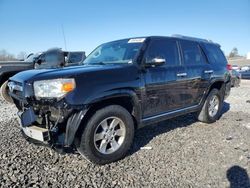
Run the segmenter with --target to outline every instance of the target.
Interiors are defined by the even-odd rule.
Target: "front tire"
[[[79,144],[76,147],[79,152],[83,157],[92,162],[98,164],[105,164],[113,162],[125,157],[125,156],[130,148],[133,140],[134,134],[134,125],[133,120],[131,114],[127,110],[120,106],[116,105],[110,105],[99,110],[90,118],[85,127],[82,133]]]
[[[203,106],[201,110],[198,114],[198,120],[205,123],[212,123],[219,119],[221,113],[223,102],[224,97],[223,97],[221,92],[217,89],[212,89],[207,97]]]

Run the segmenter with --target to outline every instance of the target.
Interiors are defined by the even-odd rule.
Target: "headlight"
[[[47,80],[35,81],[34,84],[34,88],[35,96],[37,99],[44,98],[49,98],[47,99],[54,98],[61,98],[65,96],[68,93],[74,90],[75,88],[75,80],[70,78],[68,79],[59,79]]]

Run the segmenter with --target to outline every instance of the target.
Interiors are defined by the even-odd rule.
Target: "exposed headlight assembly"
[[[75,80],[73,78],[69,78],[65,79],[61,78],[62,79],[43,80],[39,81],[35,81],[33,87],[34,85],[34,90],[36,99],[42,99],[40,98],[51,99],[55,98],[59,99],[62,98],[68,93],[74,90],[76,86],[75,84]]]

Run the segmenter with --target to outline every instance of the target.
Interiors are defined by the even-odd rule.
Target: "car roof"
[[[147,39],[154,38],[167,38],[171,39],[172,37],[172,39],[185,40],[197,42],[202,43],[212,44],[220,47],[221,46],[217,43],[214,43],[212,40],[199,38],[186,36],[181,35],[177,35],[175,34],[171,36],[147,36],[135,37],[131,37],[117,40],[111,41],[109,42],[116,42],[124,40],[136,39],[143,38]],[[108,41],[107,43],[109,43]]]
[[[220,47],[220,45],[219,44],[212,41],[213,40],[199,38],[186,36],[175,34],[171,36],[150,36],[150,38],[169,38],[181,40],[193,41],[194,42],[203,43],[212,44]]]

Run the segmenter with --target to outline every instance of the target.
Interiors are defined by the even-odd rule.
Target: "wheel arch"
[[[140,101],[138,97],[135,92],[131,90],[124,89],[122,90],[118,90],[112,91],[108,93],[94,99],[90,102],[88,106],[88,110],[86,114],[86,116],[92,116],[95,111],[100,109],[106,106],[111,105],[119,105],[125,108],[132,116],[135,122],[136,127],[140,121],[141,116],[141,112]]]
[[[225,84],[225,81],[222,79],[219,79],[211,81],[210,85],[205,92],[204,96],[200,103],[200,107],[202,107],[205,101],[212,89],[214,89],[214,88],[219,90],[223,95],[225,91],[226,82]]]
[[[214,80],[210,85],[209,89],[208,90],[207,94],[209,94],[210,91],[215,88],[216,90],[217,88],[220,92],[225,86],[225,84],[224,80]]]
[[[68,121],[66,129],[66,138],[65,143],[66,145],[70,145],[72,144],[75,137],[79,138],[83,131],[87,121],[91,118],[96,111],[107,106],[112,105],[119,105],[125,108],[132,116],[134,123],[135,129],[137,129],[140,122],[141,117],[141,113],[140,102],[135,92],[130,90],[125,90],[121,91],[122,90],[113,92],[108,95],[101,95],[103,96],[92,100],[88,105],[85,105],[85,109],[84,109],[80,112],[75,115],[71,116],[76,120],[70,121]],[[74,125],[71,124],[73,123]]]

